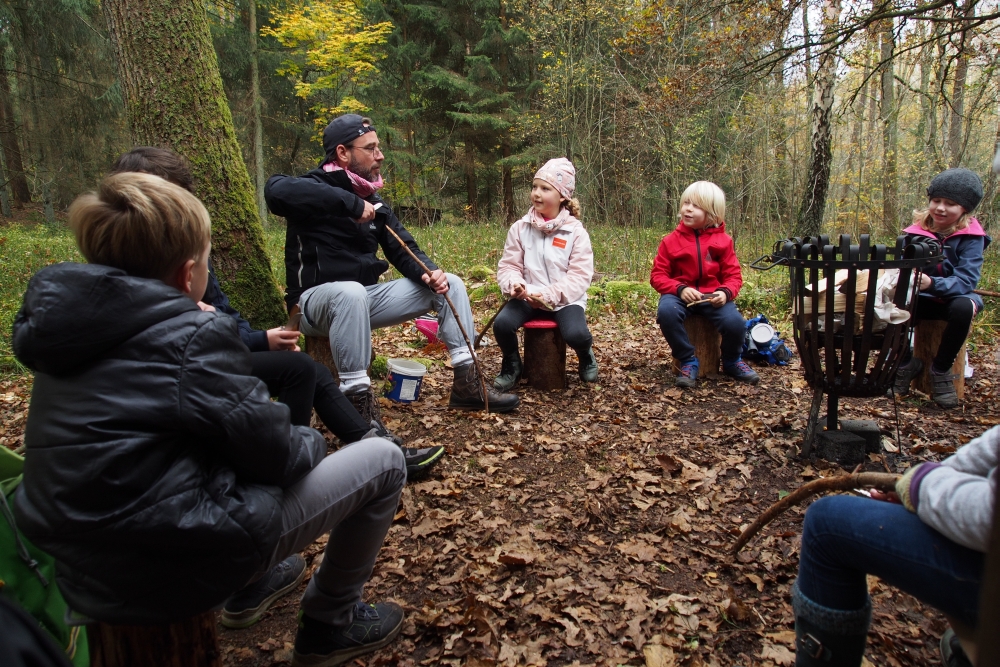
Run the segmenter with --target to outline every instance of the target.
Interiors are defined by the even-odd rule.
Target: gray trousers
[[[300,481],[285,490],[282,505],[282,533],[268,568],[301,551],[325,534],[329,536],[322,562],[309,581],[300,606],[305,614],[319,621],[337,625],[349,624],[354,605],[362,600],[363,587],[370,577],[379,551],[390,526],[406,479],[405,463],[401,449],[389,440],[373,438],[359,441],[329,455]]]
[[[328,336],[334,362],[343,380],[365,374],[371,360],[371,330],[402,323],[431,311],[438,312],[439,331],[438,336],[450,352],[453,364],[472,360],[456,320],[443,295],[436,294],[423,284],[403,278],[366,287],[356,282],[346,281],[327,283],[310,288],[301,295],[299,305],[303,314],[300,329],[306,336]],[[458,276],[448,273],[449,289],[448,293],[470,338],[475,336],[474,324],[468,297],[463,281]]]

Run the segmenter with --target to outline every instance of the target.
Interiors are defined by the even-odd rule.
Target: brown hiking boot
[[[380,407],[378,400],[372,387],[368,386],[365,390],[354,392],[345,395],[361,416],[366,422],[376,422],[382,430],[387,430],[382,421],[382,416]]]
[[[475,363],[471,362],[454,368],[454,379],[449,404],[449,408],[471,411],[484,410],[485,404],[479,378]],[[517,408],[519,404],[519,399],[515,394],[500,393],[486,383],[486,390],[489,403],[489,411],[495,413],[504,413],[509,412]]]

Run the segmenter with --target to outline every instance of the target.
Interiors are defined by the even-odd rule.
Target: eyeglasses
[[[372,157],[374,159],[377,153],[382,154],[379,144],[376,144],[371,146],[348,146],[349,150],[358,149],[368,152]]]

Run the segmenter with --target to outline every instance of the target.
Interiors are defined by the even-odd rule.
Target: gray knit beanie
[[[944,198],[954,201],[963,207],[967,213],[972,213],[983,197],[984,193],[982,181],[976,173],[966,168],[953,168],[940,173],[933,178],[927,190],[928,199]]]

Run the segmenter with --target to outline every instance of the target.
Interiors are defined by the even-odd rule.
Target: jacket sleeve
[[[516,282],[525,283],[524,270],[524,250],[520,237],[520,222],[515,222],[510,228],[507,235],[502,256],[498,264],[497,277],[498,284],[503,294],[510,295],[512,290],[512,285]]]
[[[216,311],[226,314],[236,320],[240,337],[243,342],[252,352],[267,351],[269,347],[266,331],[253,329],[249,322],[243,318],[239,312],[232,306],[227,296],[222,290],[213,270],[210,266],[208,281],[204,298],[209,304],[216,308]]]
[[[985,553],[989,542],[996,494],[997,466],[1000,461],[1000,427],[995,427],[961,447],[955,454],[939,464],[922,464],[921,468],[927,465],[931,469],[915,480],[916,490],[911,487],[910,495],[915,501],[917,514],[922,521],[958,544]]]
[[[726,235],[727,245],[720,260],[720,274],[719,281],[721,289],[728,292],[728,301],[734,301],[737,297],[743,284],[741,269],[732,238]]]
[[[662,239],[658,249],[657,255],[654,260],[650,278],[650,284],[655,290],[661,294],[676,294],[682,283],[672,277],[672,263],[668,253],[667,241],[669,235]]]
[[[585,296],[593,278],[594,266],[594,256],[589,234],[586,230],[581,227],[575,236],[568,263],[568,269],[566,275],[562,279],[542,288],[540,293],[544,302],[557,306],[572,304]]]
[[[954,298],[972,293],[976,288],[980,278],[983,261],[984,242],[983,237],[968,236],[959,243],[957,249],[958,255],[956,264],[953,268],[952,275],[947,277],[932,277],[932,283],[930,287],[925,293],[936,297],[947,298]]]
[[[326,453],[326,442],[320,434],[311,428],[291,425],[288,406],[271,401],[264,383],[249,375],[250,365],[248,352],[233,334],[234,321],[226,316],[204,313],[206,320],[187,343],[181,369],[178,398],[180,419],[184,427],[214,442],[218,456],[234,469],[242,481],[286,488],[300,479],[321,461]]]
[[[340,218],[345,220],[341,224],[356,225],[349,218],[359,218],[364,212],[364,200],[348,190],[316,181],[311,178],[293,177],[282,174],[278,174],[269,178],[265,186],[265,200],[271,213],[282,217],[297,216],[301,218],[308,218],[312,216],[324,216],[324,220]]]
[[[378,226],[377,233],[379,242],[387,260],[404,276],[414,281],[422,284],[421,276],[425,272],[400,245],[398,241],[385,228],[391,228],[426,266],[432,271],[439,269],[421,250],[412,236],[402,225],[392,210],[384,205],[376,213],[376,221],[381,222]]]

